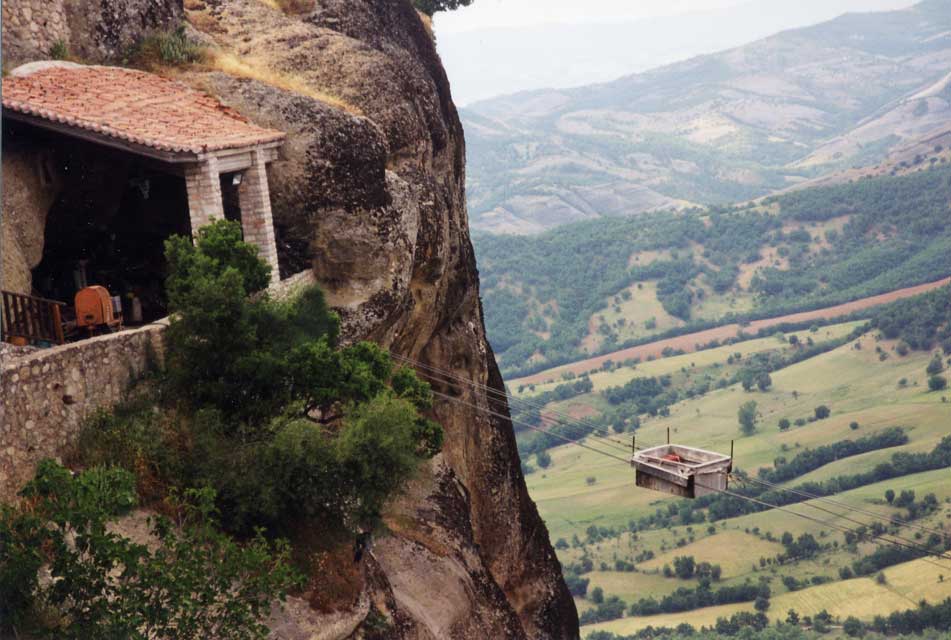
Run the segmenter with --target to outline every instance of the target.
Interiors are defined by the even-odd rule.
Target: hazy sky
[[[474,0],[473,4],[457,11],[437,14],[434,25],[439,52],[447,70],[456,104],[465,105],[485,98],[532,89],[569,87],[607,81],[697,55],[741,45],[786,29],[815,24],[845,13],[888,10],[911,6],[916,0]]]
[[[672,16],[685,13],[730,7],[742,4],[743,0],[518,0],[475,0],[472,5],[453,12],[436,14],[436,27],[440,33],[447,33],[495,27],[514,27],[558,23],[578,24],[587,22],[598,23],[635,20],[649,17]]]

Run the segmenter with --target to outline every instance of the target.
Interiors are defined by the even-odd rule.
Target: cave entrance
[[[53,151],[53,166],[58,172],[58,195],[47,213],[42,258],[32,272],[33,293],[42,297],[66,302],[70,308],[78,290],[91,285],[105,286],[111,296],[120,298],[124,324],[133,325],[158,319],[168,314],[164,290],[166,267],[163,242],[172,235],[191,235],[185,177],[136,157],[91,144],[60,140],[41,131],[26,131],[22,126],[14,129],[17,135],[28,135],[34,140],[45,138],[45,147]]]

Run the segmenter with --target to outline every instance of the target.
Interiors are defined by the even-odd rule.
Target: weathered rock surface
[[[309,265],[344,319],[346,339],[373,338],[397,352],[469,380],[501,389],[503,385],[485,336],[464,198],[464,139],[447,81],[431,40],[410,3],[396,0],[322,0],[303,15],[287,15],[256,0],[206,0],[193,4],[192,21],[223,50],[253,62],[260,78],[264,70],[332,97],[326,101],[281,89],[280,85],[218,73],[192,73],[191,80],[259,123],[285,130],[290,136],[284,160],[271,166],[271,190],[284,273],[293,273]],[[401,618],[401,638],[570,638],[578,636],[577,615],[544,526],[524,487],[510,421],[486,416],[487,395],[465,387],[436,383],[437,390],[456,395],[474,407],[439,401],[434,412],[446,429],[446,446],[427,473],[392,509],[388,522],[393,533],[374,547],[379,570]],[[493,403],[492,410],[507,414],[504,403]]]
[[[310,269],[342,316],[345,340],[373,339],[396,352],[476,383],[502,390],[502,382],[484,332],[478,280],[465,205],[465,158],[463,133],[434,44],[408,0],[320,0],[300,13],[286,14],[266,0],[188,0],[186,15],[196,33],[214,50],[210,65],[175,72],[183,80],[210,92],[257,122],[289,133],[284,158],[270,167],[271,190],[283,275]],[[362,568],[363,592],[351,608],[322,616],[297,599],[271,621],[274,638],[348,637],[356,620],[358,637],[441,639],[528,638],[577,638],[577,615],[544,526],[526,490],[509,419],[487,415],[486,408],[507,416],[508,408],[475,388],[439,382],[434,387],[467,403],[437,402],[433,415],[446,430],[445,448],[387,513],[388,534],[379,541]],[[8,3],[4,4],[4,54],[17,63],[46,57],[51,37],[63,38],[72,50],[93,61],[118,60],[126,44],[153,28],[173,28],[181,11],[180,0],[53,0],[52,10],[86,9],[84,16],[41,39],[19,6],[48,5],[37,0],[16,5],[16,21],[7,26]],[[368,611],[381,612],[388,620],[388,632],[374,636],[362,622]]]
[[[31,271],[41,261],[47,213],[58,192],[60,180],[49,154],[37,148],[27,149],[10,144],[8,135],[2,157],[2,173],[4,180],[1,206],[3,223],[0,227],[0,280],[5,290],[30,295],[32,287]]]

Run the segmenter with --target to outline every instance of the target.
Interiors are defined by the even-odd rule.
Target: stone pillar
[[[205,161],[197,164],[185,165],[185,177],[188,199],[191,229],[193,237],[197,235],[199,229],[211,222],[212,218],[223,219],[224,213],[217,158],[212,157]]]
[[[271,266],[271,283],[280,282],[276,245],[265,158],[262,151],[256,149],[252,154],[252,166],[244,172],[238,192],[244,240],[259,247],[260,257]]]

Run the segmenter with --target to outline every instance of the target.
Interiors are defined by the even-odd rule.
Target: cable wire
[[[580,438],[576,440],[487,409],[453,396],[433,390],[433,393],[448,400],[468,406],[502,419],[507,419],[516,424],[609,457],[629,465],[630,460],[583,443]],[[944,536],[945,532],[930,529],[850,506],[843,503],[795,489],[790,489],[748,477],[743,479],[819,501],[829,502],[843,508],[865,514],[897,525],[912,526]],[[759,499],[733,492],[700,485],[707,489],[764,506],[770,509],[777,509],[840,531],[858,536],[858,532],[846,526],[812,517],[780,505],[775,505]],[[434,372],[459,383],[490,393],[498,399],[512,400],[506,393],[461,377],[442,369],[421,363],[405,356],[392,354],[398,359],[415,367]],[[875,534],[870,539],[877,544],[887,543],[939,558],[951,560],[951,555],[937,553],[909,539],[893,534]],[[856,520],[845,515],[805,501],[800,504],[865,527],[866,523]],[[574,425],[562,423],[566,426],[592,428],[598,431],[602,430],[589,424],[583,424],[569,416]],[[432,374],[423,374],[430,380],[447,383]],[[606,438],[607,443],[600,444],[619,445],[616,441]],[[537,405],[525,402],[529,406],[540,409]],[[931,561],[936,566],[946,569],[948,568]]]
[[[889,515],[860,508],[840,501],[834,500],[828,497],[815,494],[799,489],[786,487],[748,476],[745,481],[753,482],[780,491],[784,491],[811,499],[828,503],[851,511],[868,515],[895,525],[904,526],[939,535],[948,535],[945,531],[926,527],[889,516]]]
[[[604,435],[601,436],[616,446],[628,450],[627,444],[613,439],[609,431],[587,420],[575,418],[564,412],[556,409],[546,408],[544,403],[533,402],[529,399],[518,398],[510,395],[506,392],[459,376],[447,370],[428,365],[397,354],[392,354],[398,359],[417,368],[437,373],[454,381],[474,387],[500,399],[504,398],[511,404],[538,410],[544,410],[549,414],[564,417],[564,423],[572,423],[565,426],[574,426],[586,428]]]
[[[455,382],[467,385],[487,393],[496,399],[505,399],[510,405],[537,410],[540,414],[544,409],[548,420],[552,414],[557,417],[552,422],[557,422],[567,427],[586,431],[586,433],[603,440],[605,444],[626,452],[630,450],[630,446],[613,438],[609,431],[591,422],[575,418],[566,413],[556,409],[546,409],[544,404],[532,402],[528,400],[510,396],[504,391],[464,378],[446,370],[424,364],[407,357],[396,354],[391,354],[397,359],[416,368],[429,372],[434,372]],[[445,383],[447,380],[440,380],[431,374],[424,374],[430,379]]]
[[[704,485],[698,485],[705,489],[764,506],[768,509],[776,509],[839,531],[845,533],[851,533],[858,536],[858,532],[846,526],[795,511],[785,506],[772,504],[762,500],[734,492]],[[906,548],[928,556],[951,560],[951,556],[936,552],[915,543],[909,544],[896,540],[887,539],[883,533],[871,537],[870,541],[881,546],[888,544]],[[441,392],[433,390],[433,394],[455,403],[461,404],[501,419],[511,419],[505,415]],[[598,454],[606,456],[629,465],[629,459],[623,458],[610,452],[603,451],[579,441],[555,434],[548,434],[560,439]],[[512,420],[513,423],[541,432],[548,433],[540,428],[521,421]],[[945,570],[950,568],[922,557],[918,559]],[[843,517],[839,513],[829,512],[838,517]]]
[[[818,518],[792,510],[784,506],[776,505],[748,496],[727,490],[723,490],[703,485],[698,485],[706,489],[765,506],[769,509],[776,509],[829,527],[845,533],[851,533],[858,536],[858,532],[848,527],[829,521],[824,521]],[[882,546],[889,544],[910,549],[926,555],[951,560],[951,556],[935,552],[923,546],[915,544],[905,544],[901,542],[885,538],[883,534],[871,536],[871,541]],[[923,558],[917,558],[946,570],[951,568]]]
[[[541,428],[524,422],[515,420],[505,415],[480,406],[478,404],[467,402],[459,398],[438,391],[432,390],[431,392],[435,395],[456,403],[476,409],[494,417],[510,421],[521,426],[544,433],[549,433]],[[569,443],[587,449],[596,453],[610,457],[626,464],[630,464],[630,460],[619,456],[609,452],[603,451],[577,440],[556,434],[548,434]]]

